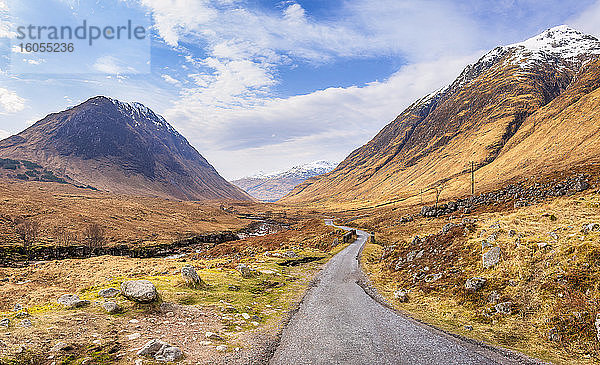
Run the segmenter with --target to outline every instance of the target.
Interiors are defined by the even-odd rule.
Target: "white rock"
[[[127,298],[134,301],[142,303],[147,303],[156,301],[158,298],[158,293],[154,284],[147,280],[137,280],[133,281],[126,281],[122,283],[121,288],[122,294]]]
[[[135,340],[140,338],[141,337],[141,333],[132,333],[134,334],[127,335],[128,340]]]

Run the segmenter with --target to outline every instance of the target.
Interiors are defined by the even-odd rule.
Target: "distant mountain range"
[[[49,115],[20,133],[0,141],[0,158],[4,158],[3,166],[8,166],[9,176],[12,170],[20,180],[32,180],[66,182],[119,194],[154,196],[185,200],[253,200],[245,192],[224,180],[217,172],[165,119],[140,103],[126,103],[106,97],[98,96],[65,111]]]
[[[269,174],[262,173],[232,181],[232,183],[244,190],[253,197],[262,201],[273,202],[278,200],[291,191],[297,185],[310,178],[330,172],[337,166],[337,163],[322,160],[294,167],[288,170]]]
[[[564,25],[547,30],[523,42],[496,48],[465,69],[453,83],[416,101],[376,135],[371,141],[354,151],[332,172],[302,183],[283,199],[282,203],[303,204],[318,203],[322,205],[371,206],[399,201],[418,201],[420,192],[444,188],[443,197],[470,195],[470,166],[474,164],[477,191],[492,189],[512,181],[566,170],[574,166],[598,163],[600,159],[600,81],[600,40]]]

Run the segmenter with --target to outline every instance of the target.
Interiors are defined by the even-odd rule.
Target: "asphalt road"
[[[365,231],[358,231],[358,239],[330,260],[319,275],[316,285],[309,289],[298,311],[292,318],[282,333],[281,341],[269,364],[453,364],[520,364],[528,362],[516,360],[505,353],[459,339],[408,318],[387,307],[383,306],[366,293],[357,283],[361,276],[357,256],[369,236]]]

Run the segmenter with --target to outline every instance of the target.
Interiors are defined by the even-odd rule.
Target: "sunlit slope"
[[[470,177],[468,171],[471,161],[475,164],[477,189],[488,189],[517,177],[522,178],[532,174],[565,169],[574,164],[586,163],[598,155],[599,139],[596,109],[599,65],[597,61],[597,40],[565,27],[565,33],[552,29],[537,37],[551,45],[560,45],[563,37],[572,38],[574,32],[586,42],[577,53],[563,57],[564,49],[559,48],[557,54],[546,51],[534,51],[519,44],[495,49],[476,63],[467,67],[453,84],[418,101],[401,114],[368,143],[355,151],[330,174],[304,182],[282,201],[291,204],[307,201],[328,205],[368,206],[398,200],[419,194],[421,190],[443,185],[445,197],[468,194],[470,190]]]

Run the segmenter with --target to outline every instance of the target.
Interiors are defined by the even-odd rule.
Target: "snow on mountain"
[[[129,103],[120,101],[112,98],[108,98],[122,113],[132,118],[136,122],[135,127],[139,126],[139,123],[153,123],[157,128],[157,130],[165,130],[177,136],[180,135],[163,117],[155,113],[143,104],[136,102]]]
[[[566,25],[561,25],[546,30],[540,34],[521,42],[497,47],[490,51],[473,64],[468,65],[457,79],[451,84],[431,93],[413,104],[414,109],[429,108],[454,90],[469,83],[500,62],[517,65],[524,71],[531,70],[541,63],[551,64],[559,70],[563,70],[568,67],[575,71],[591,59],[600,54],[600,40],[593,36],[581,32]]]
[[[232,181],[233,184],[243,189],[255,198],[265,201],[275,201],[284,196],[296,186],[307,179],[330,172],[337,166],[337,163],[323,160],[321,160],[296,166],[288,170],[281,171],[270,173],[261,172],[247,177]]]

